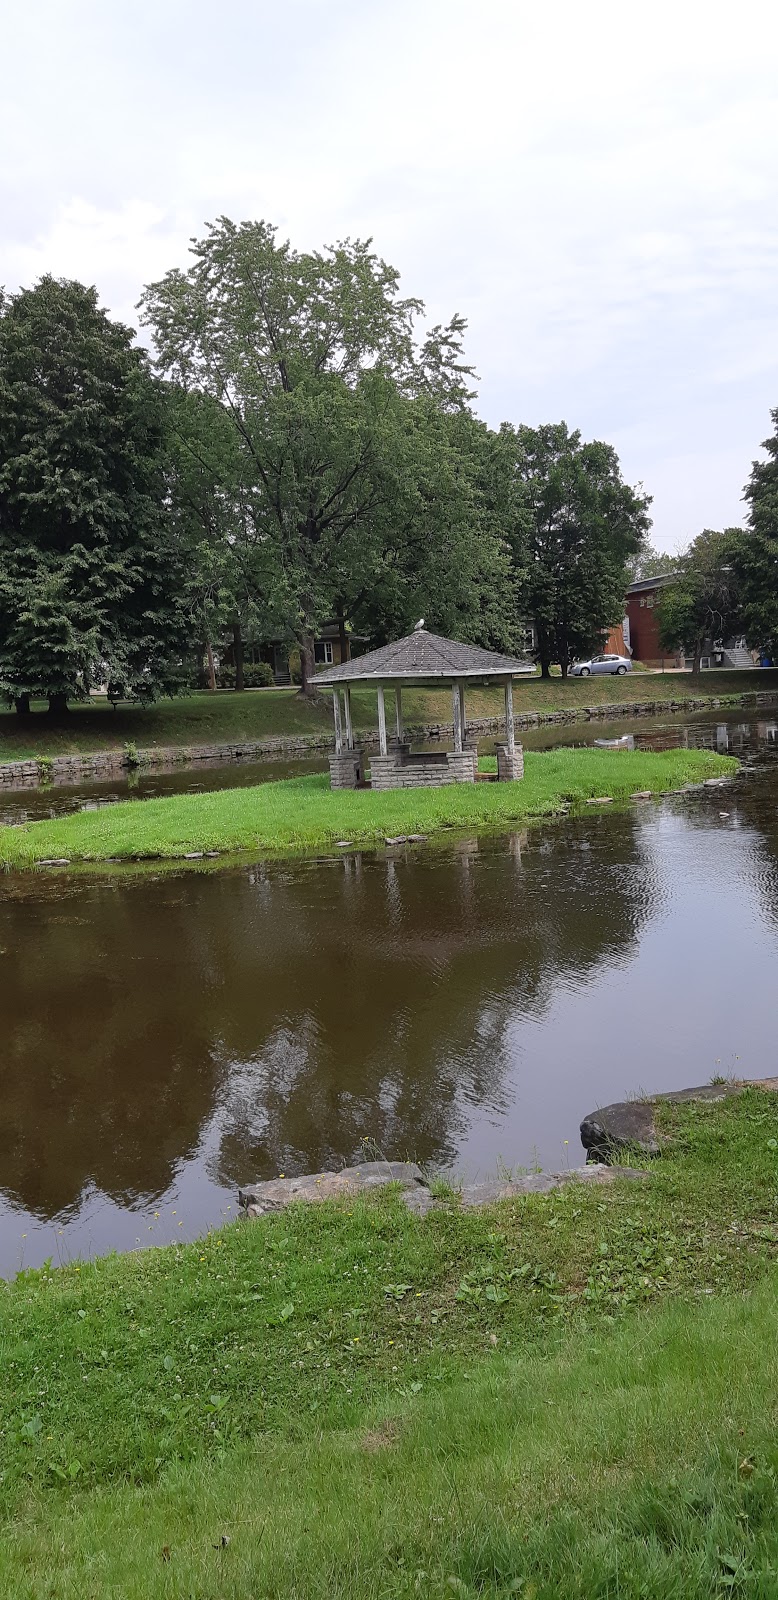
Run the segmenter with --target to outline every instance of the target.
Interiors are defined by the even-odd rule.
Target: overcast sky
[[[11,290],[49,271],[95,283],[109,310],[136,325],[135,305],[144,283],[186,260],[188,239],[218,214],[271,220],[300,248],[365,235],[402,272],[404,291],[424,298],[432,321],[460,311],[469,321],[468,351],[480,374],[478,409],[489,423],[559,421],[616,444],[626,477],[654,494],[652,543],[672,550],[701,530],[742,521],[742,488],[778,397],[778,6],[768,1],[544,0],[185,0],[2,0],[3,54],[0,280]]]

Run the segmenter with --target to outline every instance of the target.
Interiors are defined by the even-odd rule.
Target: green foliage
[[[272,667],[266,661],[257,663],[245,663],[244,668],[244,687],[248,689],[274,687],[275,680]],[[234,666],[225,665],[220,668],[218,674],[219,687],[228,690],[234,689],[236,674]]]
[[[312,638],[321,622],[342,612],[351,616],[377,600],[392,620],[425,602],[431,621],[464,617],[472,629],[481,598],[488,604],[490,590],[482,575],[499,561],[499,543],[484,522],[470,528],[471,491],[461,471],[468,451],[456,427],[471,398],[461,347],[464,324],[459,317],[416,342],[413,325],[423,309],[418,300],[399,298],[398,274],[359,240],[319,252],[295,252],[266,222],[235,224],[223,217],[193,248],[194,263],[188,272],[174,271],[144,292],[144,317],[154,334],[161,368],[186,396],[179,405],[182,457],[179,490],[205,531],[208,551],[226,527],[240,531],[230,548],[231,567],[242,550],[252,558],[241,570],[244,589],[300,647],[306,687],[313,675]],[[221,411],[217,449],[203,448],[202,417],[216,406]],[[223,559],[216,554],[219,593],[224,586]]]
[[[536,428],[502,426],[496,447],[503,469],[511,475],[513,505],[508,507],[520,618],[534,621],[537,641],[536,655],[546,676],[552,662],[559,662],[564,676],[572,662],[601,645],[604,633],[623,616],[628,561],[636,556],[649,526],[650,497],[624,483],[615,450],[602,442],[585,443],[563,423]]]
[[[49,697],[57,707],[83,695],[105,674],[142,699],[175,685],[182,633],[177,600],[181,571],[169,521],[165,516],[165,414],[162,393],[129,329],[110,320],[98,304],[95,291],[74,282],[44,277],[36,287],[0,300],[0,693],[13,700],[28,695]]]
[[[0,864],[21,868],[50,857],[82,861],[110,858],[181,857],[193,852],[255,850],[290,853],[331,845],[341,838],[370,846],[401,834],[428,834],[440,828],[503,828],[532,817],[554,815],[567,805],[605,794],[621,800],[638,790],[666,790],[737,770],[736,761],[706,751],[678,750],[655,753],[628,750],[565,749],[544,753],[526,752],[524,781],[513,783],[454,784],[435,789],[383,791],[331,791],[328,774],[303,777],[246,788],[179,795],[140,802],[132,801],[0,830]]]
[[[756,647],[769,647],[774,655],[778,649],[778,408],[772,412],[773,434],[763,444],[768,457],[767,461],[755,462],[744,494],[749,506],[749,524],[747,532],[738,543],[734,559],[741,591],[743,625],[749,642]]]
[[[658,614],[660,638],[663,648],[672,651],[679,647],[694,656],[694,671],[698,672],[705,643],[727,638],[739,624],[740,610],[739,585],[734,555],[743,536],[739,529],[728,529],[721,532],[706,530],[695,539],[679,560],[679,567],[672,582],[660,591]]]

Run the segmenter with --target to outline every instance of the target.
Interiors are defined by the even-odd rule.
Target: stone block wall
[[[398,752],[385,756],[371,755],[370,764],[371,786],[375,791],[405,788],[438,787],[454,783],[475,783],[477,768],[477,751],[467,748],[460,752],[444,752],[404,760],[398,759]]]
[[[506,745],[498,744],[496,748],[498,781],[521,781],[524,776],[524,757],[523,748],[520,743],[516,743],[512,749]]]
[[[364,776],[363,763],[363,754],[361,750],[346,750],[339,754],[331,753],[329,760],[331,789],[356,789],[363,781]]]

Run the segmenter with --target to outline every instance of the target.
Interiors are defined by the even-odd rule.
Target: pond
[[[579,1121],[594,1106],[629,1094],[706,1082],[715,1074],[766,1075],[775,1072],[775,1008],[778,991],[778,761],[771,760],[777,725],[738,713],[704,735],[751,753],[754,770],[726,789],[538,826],[523,833],[312,861],[91,878],[8,875],[0,886],[0,1271],[193,1236],[235,1212],[236,1189],[253,1178],[335,1165],[375,1151],[473,1175],[509,1166],[580,1164]]]

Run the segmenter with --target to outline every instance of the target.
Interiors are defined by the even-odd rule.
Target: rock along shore
[[[130,757],[124,749],[0,763],[0,788],[18,789],[74,784],[86,781],[125,777],[130,770],[165,771],[247,762],[273,756],[303,757],[331,749],[332,737],[328,729],[312,735],[282,735],[218,744],[141,748]],[[541,726],[714,708],[722,705],[767,706],[775,703],[775,693],[751,691],[739,696],[685,698],[573,708],[550,712],[517,713],[513,721],[517,731]],[[409,727],[406,732],[414,740],[448,739],[453,732],[450,724],[438,723]],[[502,731],[503,724],[498,718],[468,720],[468,729],[481,736]],[[368,732],[356,736],[365,749],[377,747],[377,737]]]
[[[760,1079],[749,1079],[692,1087],[640,1099],[614,1103],[587,1114],[580,1125],[580,1135],[589,1160],[594,1163],[609,1163],[627,1151],[634,1149],[652,1157],[661,1154],[663,1142],[656,1123],[656,1114],[660,1104],[692,1101],[719,1102],[751,1086],[778,1092],[778,1076]]]
[[[398,1185],[402,1200],[411,1211],[422,1216],[435,1209],[455,1203],[465,1207],[473,1207],[528,1194],[547,1193],[568,1183],[607,1184],[619,1178],[646,1179],[645,1171],[599,1162],[561,1172],[539,1172],[506,1181],[499,1179],[451,1187],[450,1194],[435,1195],[419,1167],[415,1163],[380,1160],[366,1162],[337,1171],[328,1171],[288,1178],[284,1177],[258,1182],[239,1191],[238,1201],[246,1216],[255,1218],[283,1210],[290,1204],[303,1202],[316,1203],[332,1199],[348,1199],[390,1184]]]

